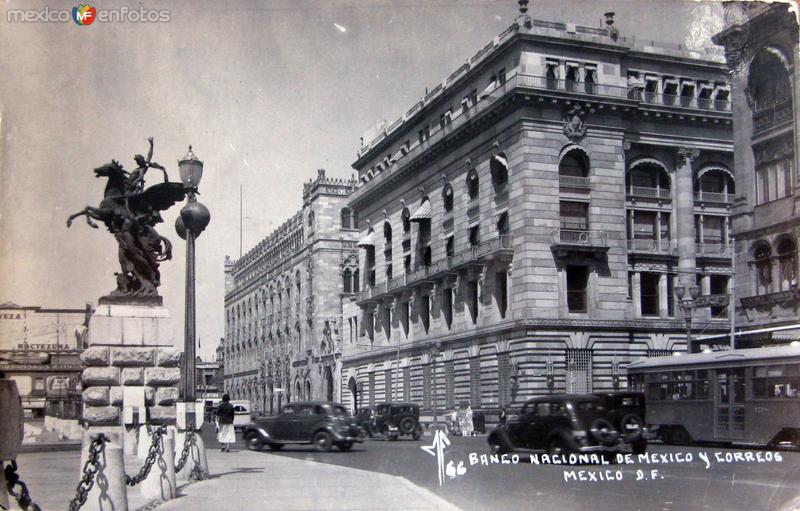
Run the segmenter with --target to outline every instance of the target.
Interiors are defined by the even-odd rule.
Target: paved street
[[[614,464],[607,466],[573,466],[531,465],[527,452],[517,464],[470,465],[469,453],[488,454],[484,437],[465,438],[455,437],[445,451],[446,461],[463,462],[467,472],[438,486],[436,458],[419,448],[432,442],[432,437],[426,436],[419,441],[405,440],[391,441],[369,440],[348,452],[317,453],[310,446],[287,446],[278,454],[265,449],[261,455],[307,460],[402,476],[466,510],[499,509],[507,510],[536,508],[546,510],[581,509],[604,510],[683,510],[726,509],[763,510],[782,509],[785,503],[800,495],[800,453],[780,452],[781,462],[758,462],[753,451],[712,447],[686,447],[653,445],[649,452],[654,455],[653,463]],[[622,481],[579,481],[581,469],[585,479],[618,476],[617,470],[621,471]],[[724,460],[729,455],[732,463],[718,463],[715,452]],[[699,453],[708,455],[710,464],[708,470]],[[574,480],[565,481],[565,472],[576,475]],[[746,460],[745,453],[753,453],[753,463]],[[217,445],[210,436],[207,445]],[[652,480],[652,469],[657,470],[656,478]],[[241,438],[237,448],[245,449]],[[742,459],[734,463],[734,454]],[[637,481],[637,469],[642,479]],[[690,454],[693,461],[686,462]]]

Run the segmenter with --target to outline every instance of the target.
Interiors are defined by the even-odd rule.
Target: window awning
[[[411,215],[410,220],[415,222],[430,221],[432,208],[429,200],[425,199],[417,210]]]
[[[495,155],[494,154],[493,159],[496,163],[500,165],[507,171],[508,169],[508,163],[505,157],[501,155]]]
[[[373,229],[370,229],[366,235],[359,239],[357,246],[365,248],[370,247],[374,247],[374,242],[375,234]]]

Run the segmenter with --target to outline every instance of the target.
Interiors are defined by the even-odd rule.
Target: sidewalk
[[[211,479],[187,484],[179,488],[179,497],[155,507],[160,511],[221,509],[270,510],[458,510],[454,506],[427,490],[411,484],[405,478],[327,464],[295,459],[270,453],[239,450],[227,453],[209,449],[207,455]],[[74,494],[79,478],[79,452],[21,454],[18,459],[20,476],[27,483],[35,502],[45,510],[64,510]],[[131,511],[145,507],[153,509],[141,496],[138,488],[128,488],[128,498]],[[138,469],[138,465],[126,467],[126,472],[131,475]]]

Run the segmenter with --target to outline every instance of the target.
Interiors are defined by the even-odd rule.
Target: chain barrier
[[[160,426],[152,431],[151,438],[151,445],[144,462],[137,475],[133,476],[125,475],[125,481],[128,486],[134,486],[145,480],[157,458],[160,448],[162,442],[162,438],[166,431],[165,426]]]
[[[176,473],[181,471],[188,459],[191,449],[196,443],[195,431],[192,429],[188,429],[185,436],[185,441],[182,450],[178,463],[175,468]],[[195,471],[194,469],[192,473],[194,475]]]
[[[22,481],[17,473],[17,464],[15,460],[8,465],[7,465],[4,470],[8,493],[14,497],[23,510],[40,511],[40,507],[33,502],[26,484]],[[19,486],[19,492],[14,492],[14,486]]]
[[[88,458],[83,467],[81,480],[78,484],[75,497],[70,501],[68,511],[76,511],[80,509],[87,500],[89,492],[94,484],[94,478],[98,470],[98,463],[100,455],[103,451],[108,438],[102,432],[91,442],[88,448]]]

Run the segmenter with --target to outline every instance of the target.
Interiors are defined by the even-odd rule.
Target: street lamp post
[[[184,352],[184,375],[183,388],[184,400],[187,404],[186,430],[193,429],[195,425],[194,405],[196,401],[196,355],[195,346],[196,324],[195,281],[195,239],[203,232],[210,220],[210,211],[196,199],[197,189],[203,173],[203,162],[197,159],[190,145],[188,152],[179,162],[180,177],[187,192],[187,203],[181,211],[176,223],[176,231],[181,238],[186,240],[186,274]]]
[[[700,288],[696,285],[689,285],[681,286],[680,284],[675,287],[675,294],[678,299],[684,315],[686,333],[687,351],[692,352],[691,326],[692,320],[692,313],[695,301],[700,295]]]

